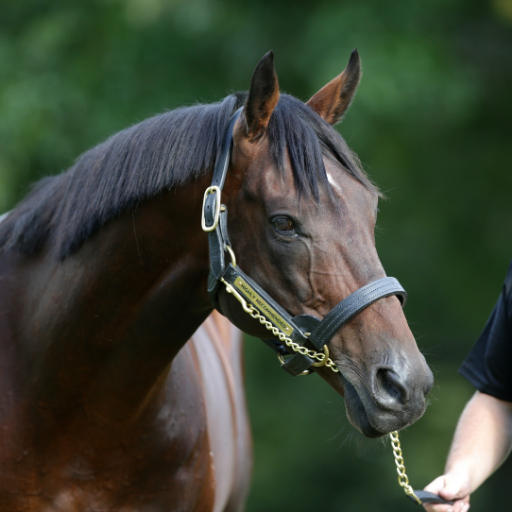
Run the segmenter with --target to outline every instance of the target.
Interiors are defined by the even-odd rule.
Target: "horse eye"
[[[289,218],[285,217],[278,217],[274,219],[273,220],[273,224],[276,230],[281,233],[288,234],[292,234],[295,232],[295,228],[294,224]]]

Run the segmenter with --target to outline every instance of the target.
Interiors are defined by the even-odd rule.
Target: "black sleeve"
[[[458,371],[480,391],[500,399],[512,402],[512,268],[511,264],[501,293],[483,331],[469,354]]]

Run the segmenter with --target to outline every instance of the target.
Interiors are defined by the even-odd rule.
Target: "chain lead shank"
[[[305,355],[317,361],[313,366],[325,366],[335,372],[339,372],[339,370],[329,356],[328,348],[324,345],[325,353],[320,353],[297,344],[283,333],[279,328],[275,326],[262,315],[258,311],[254,306],[246,301],[238,292],[235,288],[222,278],[224,284],[228,293],[231,293],[241,304],[244,311],[249,314],[252,318],[256,319],[284,343],[295,352]],[[410,497],[420,505],[422,505],[421,501],[415,493],[409,482],[404,463],[398,431],[394,431],[389,434],[398,475],[398,483],[403,489],[406,495]]]
[[[340,372],[334,362],[329,356],[329,352],[326,344],[324,347],[324,353],[320,353],[300,345],[296,343],[268,320],[229,283],[223,278],[221,278],[222,283],[226,286],[226,291],[234,296],[240,303],[244,311],[259,322],[283,343],[293,351],[309,357],[317,361],[313,366],[325,366],[335,372]],[[406,495],[413,499],[417,504],[422,505],[422,502],[415,493],[409,482],[404,463],[398,431],[389,433],[398,475],[398,483],[403,489]]]
[[[403,489],[406,495],[412,498],[420,505],[422,505],[421,501],[415,494],[413,489],[409,483],[408,475],[407,477],[406,473],[406,469],[404,463],[398,431],[394,431],[389,434],[390,438],[398,474],[398,483]]]
[[[339,372],[339,370],[329,356],[328,349],[324,353],[320,353],[297,344],[283,333],[279,328],[275,326],[262,315],[258,311],[254,306],[246,301],[238,292],[235,288],[222,278],[224,284],[228,293],[231,293],[241,304],[244,311],[249,314],[252,318],[256,319],[284,343],[295,352],[305,355],[317,361],[314,366],[325,366],[329,368],[334,372]],[[398,483],[403,489],[406,495],[410,497],[422,506],[421,500],[416,495],[409,482],[404,463],[398,431],[389,433],[398,475]]]

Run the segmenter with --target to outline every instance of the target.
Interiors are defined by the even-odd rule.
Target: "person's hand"
[[[427,512],[467,512],[470,506],[469,501],[471,491],[469,477],[463,473],[449,473],[435,479],[433,482],[426,486],[424,490],[434,493],[449,501],[454,501],[454,505],[428,504],[424,504],[424,507]]]

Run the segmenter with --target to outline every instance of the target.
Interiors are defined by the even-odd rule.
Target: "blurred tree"
[[[54,0],[3,0],[0,11],[0,211],[9,209],[27,192],[30,181],[66,169],[77,155],[115,131],[161,111],[197,101],[217,101],[232,90],[247,89],[253,69],[263,53],[273,48],[282,89],[305,99],[342,70],[353,47],[359,47],[365,72],[357,99],[340,129],[391,200],[381,205],[377,243],[385,267],[407,287],[410,297],[406,313],[437,377],[432,404],[422,420],[402,436],[408,472],[415,486],[423,486],[441,471],[456,418],[472,391],[455,370],[482,327],[498,294],[512,251],[511,151],[512,127],[512,0],[433,0],[429,2],[376,0],[345,1],[227,0]],[[384,444],[363,439],[344,419],[342,400],[315,377],[294,380],[281,373],[270,354],[254,340],[248,340],[248,390],[256,440],[256,467],[249,511],[311,510],[398,511],[411,507],[396,484],[391,450]],[[512,473],[510,463],[475,496],[473,509],[504,508],[508,498],[500,486]]]

